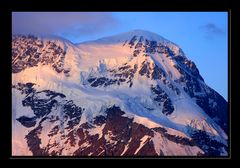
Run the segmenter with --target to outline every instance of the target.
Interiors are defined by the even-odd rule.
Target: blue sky
[[[227,12],[106,12],[102,13],[92,12],[70,12],[66,13],[50,12],[36,12],[32,13],[26,12],[14,12],[12,15],[12,33],[30,33],[42,35],[49,35],[54,34],[66,38],[74,43],[78,43],[84,41],[97,39],[101,37],[117,34],[123,32],[130,31],[133,29],[143,29],[154,32],[179,45],[190,60],[194,61],[207,84],[218,92],[227,100],[228,67],[228,55],[227,51],[228,28]]]

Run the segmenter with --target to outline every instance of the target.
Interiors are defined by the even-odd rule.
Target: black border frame
[[[4,18],[6,26],[0,28],[1,30],[0,43],[5,50],[3,50],[3,55],[11,55],[11,51],[9,47],[11,48],[11,12],[20,11],[90,11],[124,11],[122,12],[131,11],[149,11],[153,12],[166,11],[183,11],[190,12],[199,11],[209,12],[213,11],[215,12],[220,11],[228,12],[228,85],[229,118],[229,157],[197,157],[193,156],[181,157],[183,156],[157,157],[83,157],[61,156],[55,157],[47,156],[49,157],[21,156],[12,156],[11,149],[12,145],[11,140],[12,130],[10,124],[10,128],[5,129],[6,125],[9,125],[9,119],[11,122],[11,114],[4,114],[4,118],[9,118],[0,123],[3,124],[0,128],[3,128],[4,135],[8,135],[10,132],[10,141],[6,138],[3,143],[5,148],[4,153],[4,158],[7,159],[76,159],[114,159],[118,158],[125,159],[194,159],[234,159],[235,155],[234,152],[239,153],[236,155],[240,155],[240,151],[239,144],[237,148],[232,144],[240,142],[235,139],[237,135],[231,133],[233,132],[237,133],[237,127],[232,127],[233,123],[238,123],[237,118],[240,119],[235,112],[233,113],[235,106],[238,102],[236,100],[237,92],[232,92],[232,78],[236,78],[236,69],[232,70],[234,66],[236,67],[237,62],[233,56],[239,54],[239,48],[237,45],[236,41],[239,41],[239,37],[237,33],[239,30],[239,25],[237,25],[237,20],[240,13],[240,8],[236,0],[235,3],[226,0],[202,0],[202,2],[197,1],[185,0],[180,1],[178,0],[174,0],[151,4],[151,2],[147,4],[143,1],[141,1],[136,4],[127,2],[128,1],[116,2],[107,0],[105,3],[94,3],[94,0],[88,3],[79,3],[77,6],[75,1],[71,3],[67,4],[61,1],[57,2],[53,1],[47,2],[45,0],[39,1],[35,1],[24,0],[20,1],[16,0],[11,0],[9,4],[5,2],[0,5],[5,9],[1,10],[0,16]],[[4,83],[0,82],[1,85],[5,92],[2,102],[7,101],[7,109],[12,109],[11,102],[11,57],[8,58],[4,58],[3,66],[0,66],[1,74],[4,78]],[[4,104],[0,107],[3,108],[2,112],[8,112],[5,110],[6,104]],[[236,86],[240,86],[237,79],[236,83]],[[58,6],[54,6],[54,2],[58,4]],[[46,6],[46,2],[50,4]]]

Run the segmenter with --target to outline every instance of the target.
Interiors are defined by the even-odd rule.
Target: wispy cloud
[[[117,20],[113,16],[111,13],[105,12],[12,12],[12,33],[15,34],[30,34],[28,33],[41,35],[56,34],[62,34],[72,36],[83,36],[100,32],[114,28],[117,24]]]
[[[209,23],[205,25],[200,27],[202,29],[206,35],[206,37],[212,37],[210,38],[217,36],[221,36],[225,34],[225,31],[213,23]]]

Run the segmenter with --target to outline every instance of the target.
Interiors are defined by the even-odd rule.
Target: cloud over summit
[[[103,12],[12,12],[12,34],[26,34],[49,35],[58,35],[77,36],[81,36],[98,33],[104,31],[114,28],[117,24],[117,20],[113,16],[111,13]]]

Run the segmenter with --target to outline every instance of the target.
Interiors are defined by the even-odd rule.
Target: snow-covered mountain
[[[73,44],[66,40],[58,38],[42,38],[33,36],[13,35],[12,40],[12,155],[65,155],[88,156],[143,156],[202,155],[215,156],[228,155],[228,104],[221,95],[206,85],[195,64],[187,58],[179,46],[154,33],[141,30],[133,30],[133,31],[78,44]]]

